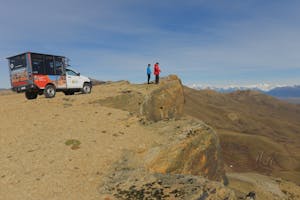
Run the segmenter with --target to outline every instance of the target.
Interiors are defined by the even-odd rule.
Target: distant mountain
[[[284,101],[287,102],[294,104],[299,104],[300,106],[300,97],[296,98],[298,97],[294,97],[290,98],[281,98],[279,99]]]
[[[93,82],[92,83],[93,86],[98,85],[104,84],[107,82],[99,80],[91,78],[89,79]]]
[[[267,92],[266,93],[266,94],[277,97],[282,98],[299,98],[300,96],[300,85],[296,85],[298,86],[291,86],[281,87],[277,87]]]
[[[207,90],[207,89],[216,91],[222,93],[231,93],[237,91],[241,91],[250,90],[259,91],[268,95],[279,98],[300,98],[300,85],[290,86],[276,86],[267,84],[263,84],[244,86],[236,86],[234,85],[221,87],[209,86],[205,86],[193,84],[188,87],[199,90]]]
[[[194,84],[188,86],[188,87],[199,90],[205,90],[207,89],[212,90],[223,93],[229,93],[234,92],[240,90],[253,90],[257,91],[266,92],[272,89],[278,87],[273,85],[262,83],[262,84],[252,85],[241,86],[237,85],[222,86],[218,87],[214,86],[210,86]]]
[[[246,87],[240,86],[242,87],[237,87],[221,88],[216,88],[212,90],[214,90],[221,93],[231,93],[237,91],[253,90],[256,91],[264,92],[265,91],[258,87]]]
[[[3,95],[12,94],[13,93],[12,90],[4,88],[0,88],[0,95],[2,96]]]

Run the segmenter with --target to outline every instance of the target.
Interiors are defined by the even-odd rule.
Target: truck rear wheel
[[[25,97],[29,100],[36,99],[38,94],[36,92],[30,91],[26,91],[25,93]]]
[[[46,98],[51,98],[55,97],[56,93],[56,89],[54,85],[47,85],[44,90],[44,94]]]
[[[84,94],[88,94],[91,93],[91,84],[89,83],[84,83],[82,90],[83,95]]]

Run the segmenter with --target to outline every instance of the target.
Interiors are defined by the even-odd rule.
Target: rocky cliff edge
[[[218,137],[212,128],[200,121],[183,117],[184,100],[183,87],[179,78],[175,75],[171,75],[162,79],[159,85],[152,84],[148,85],[135,85],[133,88],[128,82],[128,90],[123,90],[120,95],[110,97],[106,99],[98,101],[99,104],[128,111],[133,115],[139,116],[141,125],[148,129],[154,129],[161,134],[165,136],[163,141],[159,141],[150,148],[141,148],[128,158],[128,155],[120,159],[127,162],[117,163],[115,169],[110,172],[109,177],[105,182],[106,187],[102,187],[101,192],[107,194],[111,193],[120,199],[132,198],[140,199],[137,197],[146,196],[150,198],[149,192],[153,193],[152,198],[156,196],[165,199],[179,197],[182,199],[196,199],[210,197],[209,199],[235,199],[234,193],[223,185],[227,180],[225,174]],[[184,183],[191,180],[190,186],[179,187],[178,181]],[[209,191],[203,189],[208,185],[205,183],[209,183]],[[128,179],[128,177],[135,177],[134,180]],[[143,182],[146,176],[149,181]]]

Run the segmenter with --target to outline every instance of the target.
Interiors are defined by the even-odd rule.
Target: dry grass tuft
[[[74,150],[81,148],[80,147],[81,142],[78,140],[74,139],[70,139],[66,141],[65,144],[65,145],[70,146],[71,146],[71,149]]]

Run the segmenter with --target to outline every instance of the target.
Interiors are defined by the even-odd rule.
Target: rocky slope
[[[234,193],[227,189],[219,183],[209,182],[214,194],[206,194],[203,190],[203,182],[195,176],[207,177],[211,180],[221,181],[226,183],[227,179],[225,175],[224,167],[220,153],[220,147],[218,138],[212,129],[200,121],[182,118],[183,113],[184,101],[183,88],[179,79],[174,75],[162,79],[159,86],[153,85],[147,86],[152,88],[146,92],[140,91],[127,90],[123,94],[105,99],[97,102],[103,105],[126,110],[141,117],[140,122],[146,129],[156,130],[160,134],[165,136],[165,140],[156,144],[151,148],[140,150],[138,155],[131,156],[132,161],[134,156],[140,158],[135,160],[143,160],[143,162],[136,162],[134,167],[123,166],[122,169],[133,169],[123,178],[127,187],[126,192],[122,190],[124,194],[130,195],[129,188],[133,188],[138,187],[126,179],[127,176],[150,178],[157,177],[170,181],[166,184],[173,189],[166,190],[168,194],[160,196],[163,198],[175,198],[177,194],[172,195],[172,191],[177,190],[176,179],[182,179],[183,183],[189,179],[194,180],[195,184],[183,187],[180,190],[183,195],[177,198],[186,199],[198,199],[203,195],[213,199],[235,199]],[[137,181],[140,187],[138,191],[133,190],[134,195],[146,195],[140,192],[145,190],[144,186],[150,183],[145,183],[141,185],[141,181]],[[110,185],[113,183],[118,184],[119,181],[114,180],[111,184],[105,183],[110,186],[107,192],[116,188],[116,185]],[[119,173],[123,174],[124,170],[111,172],[112,174]],[[118,193],[113,194],[121,198],[122,194]],[[115,177],[120,181],[121,174]],[[191,187],[197,188],[198,184],[198,188],[191,192]],[[117,163],[118,168],[123,165]],[[219,189],[224,192],[219,193]],[[138,171],[135,169],[143,169]],[[159,188],[164,192],[163,188]],[[197,180],[200,181],[196,184]]]
[[[214,128],[219,134],[227,171],[234,172],[256,172],[281,178],[293,181],[298,184],[300,179],[300,156],[300,110],[299,106],[283,102],[271,97],[255,91],[239,91],[229,94],[221,94],[210,90],[198,91],[188,88],[184,88],[186,104],[185,109],[185,113],[205,122]]]

